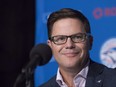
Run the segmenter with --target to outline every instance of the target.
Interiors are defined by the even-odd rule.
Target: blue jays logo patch
[[[112,38],[108,40],[102,45],[100,52],[100,56],[101,62],[105,65],[110,68],[115,68],[116,66],[116,38]]]

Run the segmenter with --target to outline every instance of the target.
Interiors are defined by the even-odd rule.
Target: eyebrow
[[[54,35],[50,37],[59,36],[70,36],[80,34],[90,34],[85,32],[84,32],[81,32],[73,34],[69,35]]]

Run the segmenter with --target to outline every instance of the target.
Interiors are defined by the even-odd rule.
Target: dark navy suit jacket
[[[86,82],[85,87],[116,87],[116,69],[111,69],[106,67],[106,66],[96,63],[92,61],[91,60],[89,67],[89,69]],[[57,84],[56,79],[56,75],[53,77],[48,81],[40,86],[38,87],[61,87]]]

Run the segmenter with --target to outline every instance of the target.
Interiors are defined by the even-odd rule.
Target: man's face
[[[53,54],[55,58],[58,63],[60,68],[66,68],[68,69],[73,68],[73,69],[78,67],[83,65],[81,64],[84,64],[84,60],[85,62],[89,55],[89,52],[88,52],[90,48],[90,39],[87,38],[84,42],[76,43],[72,42],[70,38],[68,38],[66,43],[59,45],[53,43],[52,41],[48,40],[48,44],[51,48],[53,52]],[[77,19],[69,18],[65,18],[67,19],[62,19],[55,22],[53,26],[51,38],[52,36],[63,35],[69,36],[72,35],[79,33],[86,33],[86,32],[81,21]]]

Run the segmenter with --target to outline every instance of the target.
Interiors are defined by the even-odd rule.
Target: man
[[[59,65],[59,67],[56,75],[47,82],[40,86],[41,87],[116,87],[116,70],[110,69],[100,64],[93,62],[90,58],[89,54],[89,50],[91,50],[92,46],[93,38],[91,34],[89,22],[87,18],[80,12],[76,10],[68,8],[65,8],[58,11],[54,12],[49,16],[47,24],[48,30],[48,34],[49,40],[47,41],[49,46],[51,47],[54,57],[58,63]]]

